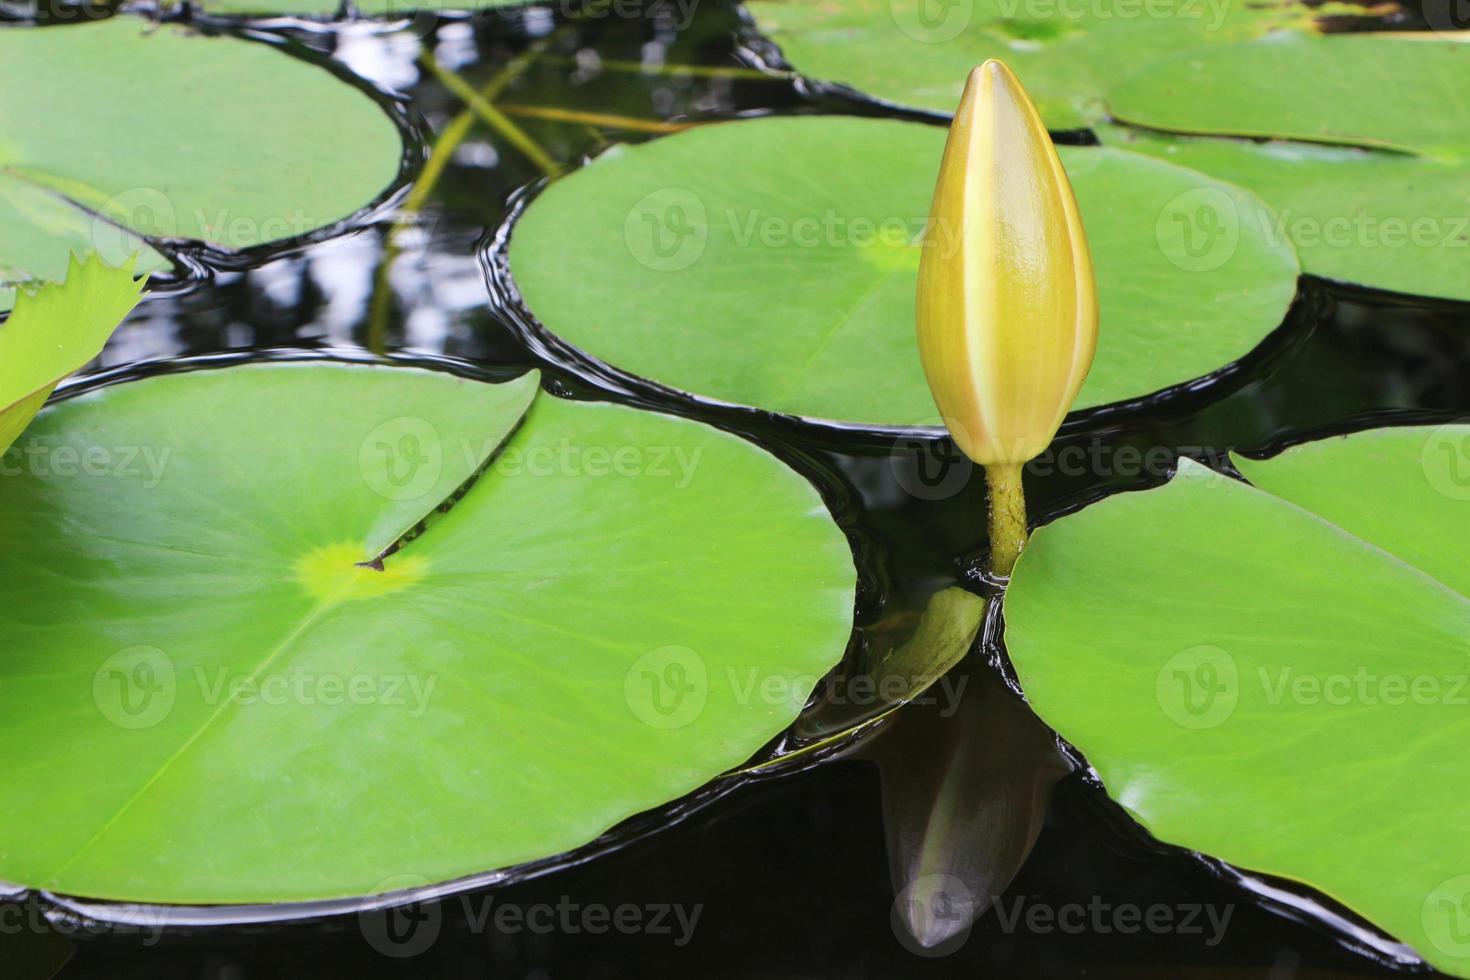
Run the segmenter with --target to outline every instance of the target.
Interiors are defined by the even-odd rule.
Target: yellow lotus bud
[[[971,73],[951,128],[941,165],[919,274],[917,320],[920,357],[938,409],[961,451],[986,468],[992,492],[992,538],[994,570],[1006,574],[1025,536],[1024,504],[1020,499],[1020,466],[1046,449],[1075,399],[1092,362],[1096,342],[1098,313],[1091,260],[1073,192],[1044,124],[1014,75],[1000,62],[991,59]],[[997,528],[997,511],[1007,526]]]

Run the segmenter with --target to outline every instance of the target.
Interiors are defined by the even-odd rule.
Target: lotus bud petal
[[[922,363],[938,409],[961,451],[985,468],[992,487],[992,509],[1004,507],[1012,524],[1017,517],[1021,465],[1046,449],[1076,398],[1092,362],[1097,336],[1098,313],[1092,264],[1076,202],[1063,167],[1040,116],[1011,71],[993,59],[971,72],[950,132],[941,164],[920,266],[917,302],[918,342]],[[996,482],[1014,483],[1015,499],[998,500]],[[1024,541],[1024,504],[1019,504],[1020,538]]]

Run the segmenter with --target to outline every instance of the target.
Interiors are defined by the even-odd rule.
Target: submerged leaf
[[[34,417],[59,382],[97,356],[110,335],[139,301],[144,279],[133,279],[131,262],[119,269],[109,265],[94,253],[83,261],[72,255],[64,283],[47,283],[33,293],[22,291],[14,311],[0,325],[0,455],[9,448]]]
[[[6,656],[0,660],[0,726],[18,761],[0,770],[0,880],[93,898],[187,904],[290,901],[364,895],[530,862],[584,845],[623,819],[672,801],[743,761],[790,723],[851,639],[855,575],[850,547],[810,483],[742,438],[683,418],[535,394],[535,376],[496,386],[414,369],[309,363],[261,365],[167,375],[103,388],[48,408],[31,429],[43,466],[0,480],[0,589]],[[429,516],[426,526],[373,563],[384,537]],[[94,461],[90,469],[44,465],[65,454]],[[489,460],[462,497],[456,491]]]
[[[904,643],[880,651],[871,665],[852,673],[840,672],[833,675],[819,702],[804,712],[792,729],[799,742],[820,743],[871,723],[923,695],[961,661],[970,650],[982,624],[986,600],[961,588],[949,587],[932,596]]]
[[[1413,947],[1436,968],[1470,977],[1470,944],[1465,940],[1470,902],[1470,843],[1454,829],[1467,822],[1465,742],[1470,634],[1470,569],[1463,560],[1470,533],[1470,426],[1373,430],[1299,446],[1273,459],[1237,461],[1254,488],[1187,462],[1165,488],[1114,496],[1035,532],[1006,595],[1007,647],[1029,701],[1042,718],[1086,755],[1111,794],[1161,840],[1207,853],[1243,868],[1299,881],[1320,890]]]

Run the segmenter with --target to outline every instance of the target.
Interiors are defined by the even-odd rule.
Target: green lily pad
[[[371,98],[319,67],[288,56],[272,45],[121,16],[88,24],[0,29],[0,154],[0,290],[63,275],[69,251],[97,248],[113,265],[142,245],[140,237],[192,240],[231,250],[297,237],[341,221],[380,197],[397,177],[403,149],[397,126]],[[165,267],[162,257],[148,249],[136,269],[145,272]],[[8,296],[0,294],[0,309],[8,308]]]
[[[1283,36],[1186,54],[1151,64],[1110,93],[1109,105],[1120,119],[1152,128],[1152,132],[1108,126],[1098,128],[1106,142],[1169,159],[1251,189],[1271,205],[1271,210],[1229,219],[1262,223],[1294,242],[1306,271],[1328,278],[1402,293],[1470,300],[1470,112],[1456,95],[1470,76],[1470,47],[1451,41],[1408,40],[1387,35],[1346,35],[1321,38]],[[1161,131],[1274,138],[1269,142],[1163,135]],[[1199,99],[1190,93],[1203,84],[1233,93],[1229,99]],[[1311,84],[1281,85],[1282,66]]]
[[[1268,210],[1224,214],[1228,223],[1258,223],[1275,242],[1285,237],[1295,245],[1305,271],[1326,278],[1409,294],[1470,300],[1470,169],[1466,165],[1390,152],[1282,141],[1265,142],[1161,135],[1122,127],[1101,127],[1103,142],[1160,157],[1250,189],[1271,205]]]
[[[1162,841],[1207,853],[1243,868],[1304,882],[1343,903],[1453,975],[1470,976],[1465,910],[1470,907],[1470,842],[1455,830],[1466,823],[1465,705],[1470,702],[1470,573],[1463,560],[1470,527],[1470,426],[1379,430],[1308,444],[1263,461],[1237,461],[1255,488],[1187,462],[1164,488],[1116,496],[1038,530],[1018,565],[1005,600],[1007,646],[1027,697],[1039,715],[1084,753],[1112,795]]]
[[[949,114],[957,105],[965,79],[974,67],[990,57],[1004,60],[1018,73],[1050,129],[1081,128],[1105,116],[1104,97],[1112,87],[1148,61],[1186,49],[1247,39],[1276,28],[1305,23],[1313,13],[1303,6],[1248,5],[1237,0],[1097,0],[1088,4],[1023,4],[1016,0],[824,0],[818,4],[788,0],[754,0],[745,4],[759,29],[780,47],[787,61],[805,75],[843,84],[887,102]]]
[[[44,284],[34,294],[22,291],[16,310],[0,326],[0,454],[5,453],[34,417],[59,382],[99,354],[109,336],[138,302],[144,281],[133,279],[129,265],[119,268],[110,267],[94,254],[84,262],[72,257],[64,281]]]
[[[166,903],[255,903],[365,895],[517,864],[578,848],[623,819],[679,797],[747,758],[796,717],[817,679],[840,659],[851,634],[855,574],[848,544],[811,485],[772,457],[735,436],[681,418],[536,394],[535,376],[494,386],[415,369],[294,363],[175,374],[103,388],[45,410],[23,440],[25,466],[0,478],[0,594],[5,595],[5,656],[0,659],[0,727],[13,760],[0,773],[0,880],[95,898]],[[461,498],[455,489],[494,458]]]
[[[560,339],[626,372],[703,397],[806,417],[877,425],[938,423],[912,335],[918,258],[946,130],[919,123],[831,116],[774,117],[709,125],[644,144],[614,148],[536,197],[513,230],[509,251],[511,272],[530,311]],[[1210,177],[1123,150],[1064,146],[1061,157],[1073,181],[1095,260],[1101,310],[1101,336],[1096,360],[1078,401],[1079,408],[1137,399],[1215,372],[1244,356],[1280,324],[1295,292],[1298,265],[1289,241],[1272,242],[1252,223],[1214,235],[1215,225],[1198,226],[1202,212],[1265,209],[1259,198]],[[942,229],[932,247],[946,247]]]
[[[1156,129],[1202,134],[1266,137],[1380,148],[1439,158],[1463,158],[1470,150],[1470,108],[1461,96],[1470,77],[1470,47],[1454,41],[1407,40],[1388,34],[1353,34],[1325,37],[1286,33],[1255,41],[1188,52],[1149,63],[1108,92],[1108,107],[1119,120]],[[1223,93],[1220,97],[1202,97],[1205,92]]]

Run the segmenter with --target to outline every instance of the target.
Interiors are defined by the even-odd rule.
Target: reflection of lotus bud
[[[962,451],[986,468],[991,489],[993,568],[1006,575],[1025,538],[1025,511],[1020,495],[1020,467],[1047,447],[1075,399],[1093,360],[1098,314],[1090,255],[1070,184],[1041,119],[1012,72],[993,59],[971,73],[951,128],[940,169],[919,276],[917,316],[920,355],[937,407]]]

